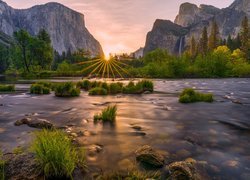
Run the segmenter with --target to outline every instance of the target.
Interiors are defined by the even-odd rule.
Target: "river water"
[[[18,91],[14,94],[0,94],[0,145],[4,152],[10,151],[15,147],[20,146],[28,148],[32,138],[32,133],[33,129],[26,126],[15,127],[13,124],[16,120],[21,119],[27,115],[31,115],[50,120],[58,127],[67,125],[73,126],[74,130],[84,132],[84,136],[77,138],[78,142],[88,148],[97,145],[103,148],[98,154],[92,154],[87,156],[87,160],[90,171],[111,171],[125,169],[135,165],[134,151],[141,146],[146,144],[162,151],[167,156],[166,160],[166,164],[176,161],[180,161],[190,157],[200,161],[205,161],[210,165],[209,175],[214,179],[250,179],[250,79],[186,79],[182,80],[154,80],[155,90],[154,94],[132,95],[124,95],[100,97],[92,97],[88,96],[87,92],[82,92],[80,97],[74,98],[57,98],[53,94],[40,96],[31,95],[27,93],[29,86],[26,81],[17,81],[16,86]],[[205,103],[183,104],[178,103],[178,94],[182,89],[187,87],[191,87],[203,92],[209,92],[215,95],[215,103]],[[94,114],[98,113],[109,104],[117,104],[118,108],[118,115],[115,125],[105,124],[95,124],[93,121]],[[134,129],[134,125],[142,127],[141,131]],[[65,79],[54,79],[53,81],[61,81]],[[78,80],[76,79],[67,79],[65,80]]]

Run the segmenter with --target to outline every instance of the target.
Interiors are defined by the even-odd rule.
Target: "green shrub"
[[[181,103],[185,103],[202,102],[213,102],[213,95],[211,94],[205,94],[197,92],[196,93],[193,89],[189,88],[188,89],[184,89],[180,95],[179,98],[179,102]]]
[[[104,122],[114,122],[116,120],[117,110],[117,106],[115,105],[111,106],[106,107],[108,108],[103,109],[101,114],[96,114],[94,117],[94,121],[102,120]]]
[[[46,87],[41,84],[32,84],[30,88],[30,93],[33,94],[50,94],[50,88]]]
[[[91,96],[96,95],[107,95],[108,94],[107,90],[101,87],[96,87],[89,90],[89,95],[93,95]]]
[[[15,91],[15,85],[0,85],[0,92],[11,92]]]
[[[72,174],[77,164],[77,152],[75,148],[73,146],[70,139],[66,136],[66,134],[61,131],[57,130],[52,131],[48,130],[41,130],[43,131],[36,132],[35,135],[35,139],[32,145],[32,150],[35,154],[36,159],[41,169],[46,177],[55,178],[60,178],[71,177],[72,179]]]
[[[81,82],[79,82],[77,83],[77,87],[83,89],[87,91],[90,89],[91,89],[91,82],[89,80],[85,80]]]
[[[5,161],[3,159],[3,154],[1,150],[0,151],[0,180],[4,180],[5,178],[5,170],[4,172]]]
[[[139,82],[138,83],[138,84],[142,84],[143,90],[144,92],[147,91],[153,92],[154,90],[154,85],[152,81],[147,80],[143,80]]]
[[[122,93],[122,89],[123,85],[122,83],[111,83],[109,86],[109,94],[115,94]]]
[[[58,97],[75,97],[80,95],[80,91],[79,89],[75,87],[74,83],[70,82],[65,82],[67,83],[58,83],[55,87],[55,95]]]
[[[143,87],[142,85],[144,84],[140,83],[135,84],[132,82],[128,82],[130,83],[126,86],[122,88],[124,89],[122,90],[124,94],[142,94],[144,92]]]

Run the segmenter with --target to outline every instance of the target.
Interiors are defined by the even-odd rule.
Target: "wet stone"
[[[24,118],[20,120],[18,120],[14,123],[16,127],[17,126],[20,126],[25,124],[29,126],[30,127],[42,129],[44,128],[49,129],[53,128],[54,126],[51,122],[45,119],[32,118],[26,117],[28,118]]]
[[[136,156],[136,160],[141,163],[144,164],[151,166],[153,168],[160,168],[164,166],[164,161],[165,163],[164,156],[150,146],[146,145],[145,145],[136,150],[135,154]]]
[[[135,126],[137,125],[133,126],[132,125],[132,129],[134,129],[138,131],[141,131],[142,129],[142,127],[140,126]]]
[[[168,168],[170,172],[170,175],[168,179],[172,179],[175,180],[179,179],[196,180],[203,180],[210,179],[206,171],[206,167],[207,163],[197,161],[191,158],[189,158],[184,161],[176,162],[175,162],[169,165]]]

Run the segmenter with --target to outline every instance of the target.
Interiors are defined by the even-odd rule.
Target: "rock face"
[[[222,9],[207,5],[202,5],[198,6],[190,3],[185,3],[180,6],[179,14],[177,16],[174,23],[170,21],[164,20],[156,20],[152,30],[147,35],[147,37],[144,51],[144,55],[148,52],[154,50],[158,48],[166,49],[172,54],[181,54],[188,46],[191,38],[193,35],[197,41],[200,37],[202,30],[205,26],[208,27],[208,33],[210,33],[211,22],[215,19],[219,27],[220,34],[221,38],[225,39],[230,35],[236,37],[239,32],[242,19],[246,16],[250,18],[250,0],[235,0],[232,5],[226,8]]]
[[[166,49],[171,53],[178,53],[181,46],[183,46],[185,41],[183,38],[188,31],[188,30],[182,27],[167,20],[163,20],[157,19],[155,23],[154,24],[152,31],[147,34],[146,44],[144,50],[144,54],[158,48],[165,49]]]
[[[97,40],[91,35],[85,26],[84,15],[70,9],[58,3],[48,3],[44,5],[35,6],[28,9],[18,10],[11,7],[7,5],[7,4],[0,0],[0,31],[12,37],[14,31],[16,31],[19,29],[26,29],[30,34],[35,35],[39,32],[40,29],[44,29],[50,34],[52,42],[54,49],[60,53],[65,52],[69,50],[74,51],[78,49],[84,49],[90,51],[92,55],[103,55],[103,52],[101,46]]]

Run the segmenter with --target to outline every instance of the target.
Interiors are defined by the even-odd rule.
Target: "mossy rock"
[[[160,168],[164,166],[165,159],[164,161],[164,156],[155,150],[151,147],[147,145],[143,146],[137,150],[136,149],[135,155],[136,153],[136,160],[141,163],[145,165],[149,166],[153,168]]]

